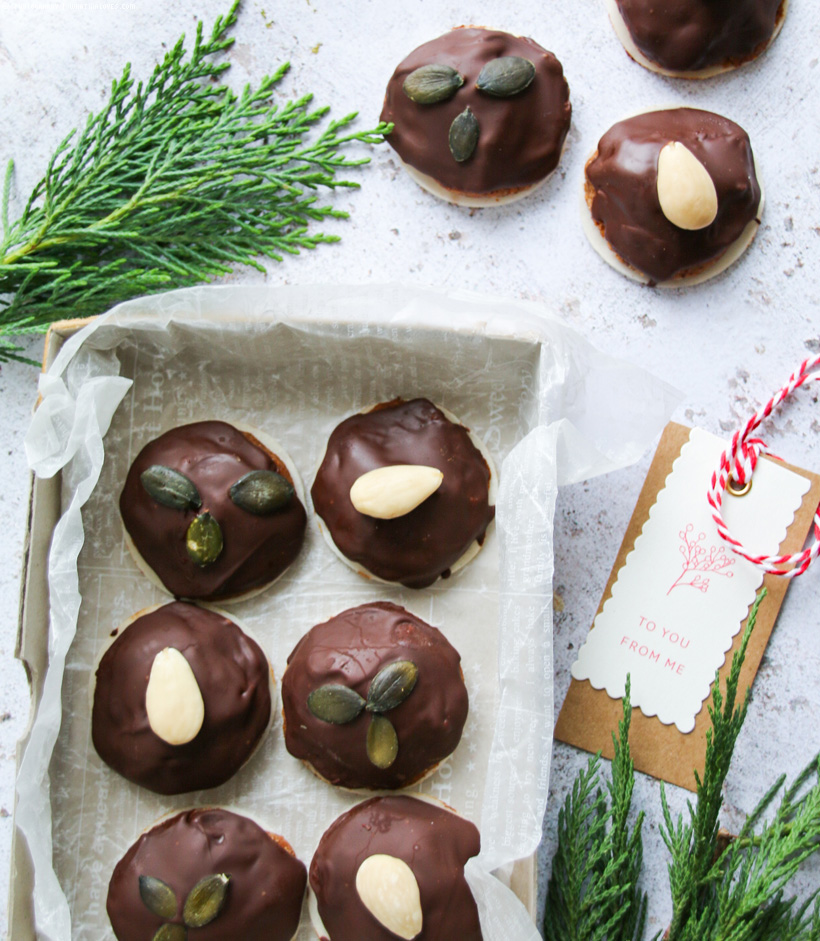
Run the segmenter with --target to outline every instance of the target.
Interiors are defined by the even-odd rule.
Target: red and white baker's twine
[[[770,453],[761,438],[750,436],[789,395],[806,382],[820,381],[820,354],[804,361],[787,382],[769,401],[765,406],[749,419],[743,429],[734,433],[730,444],[721,456],[718,470],[713,473],[707,499],[714,512],[712,516],[720,535],[733,549],[736,553],[769,573],[791,577],[801,576],[820,553],[820,506],[814,517],[814,542],[800,553],[774,556],[752,555],[746,552],[739,540],[732,536],[723,519],[722,507],[723,497],[730,479],[736,488],[741,489],[750,482],[760,455]]]

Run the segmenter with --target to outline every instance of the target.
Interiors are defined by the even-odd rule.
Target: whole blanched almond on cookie
[[[479,552],[494,517],[497,480],[490,456],[480,438],[448,412],[427,399],[419,398],[381,403],[342,421],[332,432],[311,492],[321,529],[331,548],[350,566],[366,577],[420,589],[462,568]]]
[[[273,674],[267,658],[258,643],[235,622],[219,611],[185,602],[173,602],[140,612],[115,630],[113,640],[101,656],[95,673],[91,728],[93,745],[104,762],[128,780],[161,794],[176,794],[218,786],[228,780],[253,756],[270,727],[273,716],[272,705]]]
[[[759,227],[764,199],[748,134],[733,121],[711,112],[690,108],[673,108],[644,112],[614,124],[601,138],[585,169],[582,214],[584,230],[596,251],[615,269],[636,280],[663,287],[677,287],[709,280],[735,262],[752,242]]]
[[[369,471],[356,479],[350,490],[350,500],[357,512],[379,519],[394,519],[407,514],[420,505],[440,487],[443,480],[443,473],[437,468],[420,465],[403,464],[386,466]]]
[[[375,797],[352,808],[332,823],[320,841],[310,867],[309,912],[318,937],[335,941],[395,941],[396,937],[409,941],[417,937],[456,938],[460,941],[481,941],[482,936],[476,903],[464,876],[464,864],[480,850],[479,832],[473,824],[437,802],[405,796]]]

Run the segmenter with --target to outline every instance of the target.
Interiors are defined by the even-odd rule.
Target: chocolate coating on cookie
[[[285,507],[267,515],[255,515],[235,504],[228,495],[231,487],[250,470],[273,470],[293,483],[285,464],[253,438],[222,421],[206,421],[182,426],[168,431],[145,446],[131,465],[119,503],[124,525],[141,557],[174,596],[202,600],[226,600],[262,587],[274,580],[293,562],[302,547],[306,523],[306,513],[295,492]],[[152,465],[162,465],[186,475],[196,487],[202,500],[200,509],[177,509],[160,504],[147,493],[139,476]],[[186,549],[186,535],[193,518],[206,511],[219,523],[224,545],[216,560],[206,565],[197,565]]]
[[[417,48],[397,68],[388,84],[381,119],[396,125],[387,140],[405,163],[432,177],[443,186],[459,193],[480,194],[513,192],[541,181],[556,168],[570,124],[571,112],[568,87],[559,60],[532,40],[486,29],[459,28]],[[474,87],[483,66],[492,59],[514,55],[531,61],[536,69],[535,78],[526,89],[509,97],[494,97]],[[465,81],[450,99],[427,105],[414,102],[402,91],[405,80],[415,69],[434,63],[453,67]],[[455,118],[469,108],[479,123],[479,141],[471,158],[457,163],[449,147],[449,130]]]
[[[479,832],[473,824],[457,815],[425,801],[403,796],[371,798],[339,817],[323,835],[310,866],[310,886],[316,897],[319,914],[333,941],[395,941],[396,936],[379,923],[364,905],[355,889],[356,872],[367,857],[378,854],[390,855],[404,861],[411,869],[419,886],[423,920],[422,929],[414,941],[441,941],[446,938],[464,941],[481,941],[482,937],[476,904],[463,874],[463,868],[468,859],[478,854],[480,847]]]
[[[482,542],[495,510],[489,503],[490,469],[465,427],[449,420],[434,404],[424,398],[408,401],[396,400],[376,407],[370,412],[351,416],[333,430],[311,492],[314,506],[340,553],[382,579],[415,588],[425,587],[447,574],[474,541]],[[393,519],[376,519],[357,512],[350,500],[350,488],[361,475],[376,468],[398,464],[418,464],[436,467],[445,475],[439,489],[409,514]]]
[[[226,900],[217,917],[207,925],[190,930],[187,937],[210,941],[290,941],[298,927],[306,882],[306,868],[293,854],[285,840],[271,836],[249,819],[222,809],[206,808],[184,812],[162,822],[140,837],[115,867],[109,886],[106,909],[118,941],[149,941],[164,924],[182,925],[184,900],[199,881],[210,875],[229,875]],[[177,902],[176,912],[164,918],[151,912],[140,895],[140,877],[159,879],[172,889]]]
[[[122,631],[104,654],[97,669],[92,716],[92,741],[100,757],[113,769],[131,781],[162,794],[173,794],[214,787],[227,781],[250,757],[267,728],[271,717],[270,668],[264,653],[235,623],[216,613],[185,602],[173,602],[138,618]],[[170,745],[152,731],[146,710],[146,688],[155,656],[168,646],[181,652],[190,665],[204,702],[204,721],[196,737],[184,745]]]
[[[349,788],[397,788],[412,784],[456,749],[468,714],[468,697],[461,671],[459,654],[441,632],[399,606],[385,601],[354,607],[309,630],[290,655],[282,681],[286,747],[291,754],[309,763],[321,777],[334,784]],[[378,768],[368,757],[366,741],[372,714],[365,709],[351,721],[339,725],[318,719],[308,706],[309,694],[326,685],[339,685],[353,690],[366,700],[374,678],[385,666],[400,661],[411,661],[419,671],[412,692],[401,703],[384,714],[397,731],[398,755],[389,768]]]
[[[761,199],[750,141],[745,131],[729,119],[707,111],[681,108],[644,113],[617,123],[601,137],[596,153],[587,165],[587,198],[594,220],[612,249],[628,264],[658,283],[695,273],[719,258],[744,232],[756,218]],[[658,159],[662,147],[674,140],[683,143],[705,167],[714,182],[718,200],[717,216],[709,226],[695,231],[678,228],[663,215],[657,191]]]
[[[617,5],[626,26],[637,48],[652,62],[669,71],[693,72],[716,66],[735,66],[755,57],[765,48],[785,14],[786,0],[665,0],[664,4],[653,0],[617,0]]]

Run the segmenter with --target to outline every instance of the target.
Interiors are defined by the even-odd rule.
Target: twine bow
[[[712,516],[720,535],[736,553],[769,573],[791,578],[802,575],[820,553],[820,506],[816,512],[813,523],[815,538],[811,545],[799,553],[773,556],[749,554],[740,542],[731,534],[723,518],[722,504],[725,491],[738,493],[750,485],[755,468],[761,455],[770,453],[763,440],[752,435],[781,403],[798,388],[807,382],[820,381],[820,354],[804,361],[790,377],[786,384],[732,436],[731,442],[721,456],[718,468],[712,475],[707,498],[713,510]]]

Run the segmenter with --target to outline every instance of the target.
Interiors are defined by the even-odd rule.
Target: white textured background
[[[750,67],[704,84],[675,82],[647,73],[627,59],[608,24],[601,0],[521,0],[517,3],[414,0],[245,0],[228,80],[236,87],[289,59],[293,66],[280,91],[291,98],[310,91],[337,116],[358,108],[363,128],[378,119],[384,85],[395,64],[417,45],[460,23],[490,25],[530,35],[559,56],[569,80],[574,114],[567,152],[553,180],[536,195],[509,208],[474,212],[448,207],[417,189],[400,171],[387,146],[375,151],[372,166],[356,174],[364,189],[339,192],[335,204],[352,212],[351,220],[326,227],[342,234],[343,242],[269,267],[269,283],[401,280],[467,288],[542,301],[599,346],[669,377],[687,397],[676,418],[718,433],[730,431],[776,389],[803,356],[820,350],[820,124],[818,119],[820,10],[812,0],[793,0],[783,33],[767,55]],[[608,269],[588,247],[577,219],[577,191],[585,158],[609,124],[635,110],[673,102],[720,110],[749,130],[768,198],[763,224],[755,245],[729,273],[700,288],[664,294],[637,286]],[[198,15],[209,23],[229,6],[227,0],[168,3],[0,2],[0,161],[16,160],[14,207],[18,209],[62,136],[104,102],[108,85],[127,59],[142,76],[183,31],[191,32]],[[820,620],[816,602],[820,572],[812,571],[792,588],[755,686],[755,695],[726,788],[725,823],[735,828],[778,771],[793,775],[820,746]],[[28,695],[22,668],[12,660],[28,489],[22,440],[35,394],[36,372],[17,365],[0,368],[0,659],[0,923],[5,923],[15,745],[28,720]],[[569,682],[569,664],[591,621],[647,468],[648,456],[638,467],[562,491],[557,514],[556,629],[556,699],[559,706]],[[765,432],[774,452],[820,471],[820,414],[817,393],[807,389]],[[653,932],[667,924],[666,852],[658,835],[658,783],[639,775],[636,802],[647,811],[645,876]],[[550,856],[558,806],[587,756],[557,744],[553,764],[553,798],[545,823],[544,859]],[[798,883],[803,891],[820,884],[820,866],[816,861]],[[684,810],[687,793],[671,789],[673,810]],[[32,356],[40,357],[41,340],[27,343]],[[242,273],[236,277],[256,282],[262,276]]]

